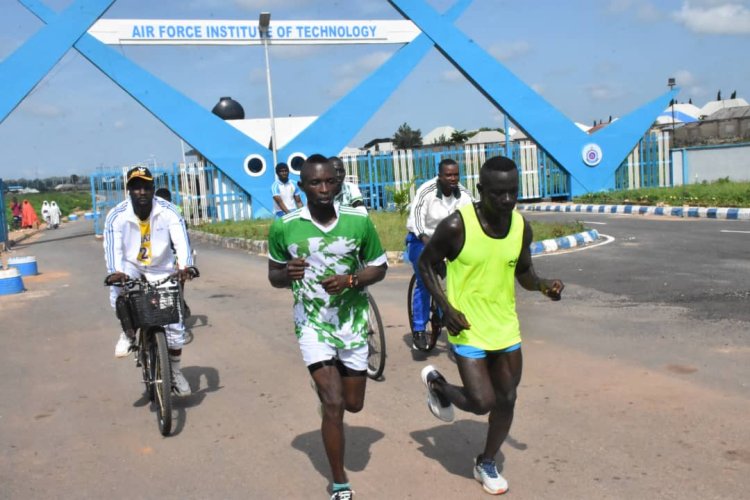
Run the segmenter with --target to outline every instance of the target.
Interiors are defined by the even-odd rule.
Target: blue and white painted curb
[[[673,207],[626,205],[554,204],[524,204],[517,206],[519,210],[525,211],[575,213],[595,213],[618,214],[649,215],[732,220],[750,220],[750,208]]]
[[[601,238],[597,230],[591,230],[579,233],[554,239],[549,239],[532,243],[530,246],[532,256],[540,254],[555,252],[559,250],[564,250],[586,245],[595,242]]]

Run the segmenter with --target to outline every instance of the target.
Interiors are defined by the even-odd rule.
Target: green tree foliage
[[[392,194],[394,203],[399,214],[404,215],[408,211],[408,207],[411,200],[411,189],[415,182],[413,178],[408,184],[402,184],[400,188],[396,188],[395,186],[386,186],[386,190]]]
[[[466,142],[470,138],[470,134],[465,130],[455,130],[452,134],[450,140],[451,144],[452,143],[460,144]]]
[[[421,130],[417,129],[413,130],[405,121],[397,130],[393,137],[393,141],[395,149],[409,149],[422,146],[422,139]]]

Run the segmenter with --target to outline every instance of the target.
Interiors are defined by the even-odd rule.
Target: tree
[[[455,130],[451,136],[451,142],[453,143],[460,144],[466,142],[470,138],[470,134],[467,133],[466,130]]]
[[[394,147],[397,149],[410,149],[416,147],[422,146],[422,141],[421,130],[417,129],[413,130],[405,121],[398,129],[393,138]]]
[[[449,141],[444,134],[441,134],[441,135],[434,139],[432,144],[435,145],[442,145],[447,144],[450,142]]]
[[[76,185],[78,184],[79,176],[75,174],[74,174],[70,176],[70,183],[74,185]]]

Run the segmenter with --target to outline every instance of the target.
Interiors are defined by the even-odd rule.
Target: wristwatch
[[[359,283],[359,280],[357,274],[350,274],[349,277],[349,288],[354,288],[358,287]]]

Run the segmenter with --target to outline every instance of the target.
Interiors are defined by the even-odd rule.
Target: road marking
[[[607,225],[607,223],[605,222],[584,221],[583,221],[581,222],[584,224],[602,225]]]
[[[735,233],[750,234],[750,231],[731,230],[720,230],[720,232],[725,233]]]
[[[616,240],[614,237],[606,235],[600,233],[600,237],[606,241],[598,241],[592,244],[588,244],[583,246],[579,246],[568,249],[554,251],[554,252],[536,254],[531,257],[535,258],[549,256],[560,255],[594,248],[608,244]]]

